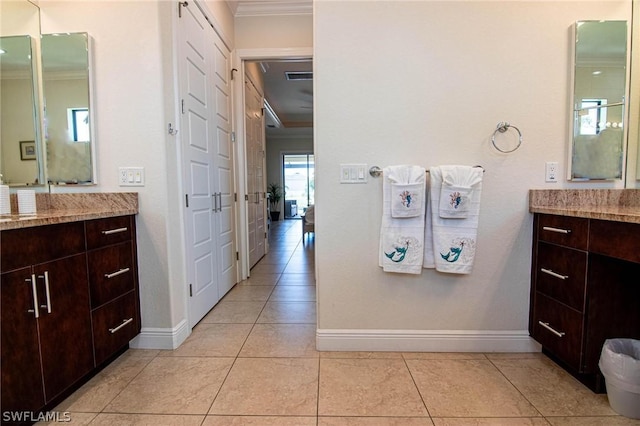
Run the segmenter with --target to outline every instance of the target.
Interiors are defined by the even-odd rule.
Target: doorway
[[[283,185],[285,193],[285,219],[300,219],[302,215],[310,205],[314,204],[315,180],[315,165],[313,153],[297,153],[295,154],[283,154]]]

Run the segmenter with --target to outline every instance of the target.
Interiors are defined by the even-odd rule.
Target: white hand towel
[[[379,264],[385,272],[417,274],[421,273],[424,254],[424,232],[426,199],[425,168],[418,166],[403,166],[387,166],[383,171],[383,207],[382,222],[380,234],[380,243]],[[392,217],[392,205],[396,198],[402,199],[401,195],[404,190],[412,194],[409,207],[414,208],[411,204],[417,204],[419,208],[418,214],[408,213],[405,205],[398,206],[401,212],[404,207],[405,213],[412,216]],[[405,186],[401,189],[397,188],[392,193],[392,188],[394,184]]]
[[[443,272],[462,274],[469,274],[472,270],[476,252],[476,243],[482,182],[482,169],[478,169],[480,174],[480,181],[473,185],[469,202],[469,207],[466,218],[444,218],[440,216],[439,208],[443,182],[443,167],[430,167],[430,200],[427,204],[427,213],[425,231],[425,237],[424,268],[434,268],[438,271]]]
[[[443,218],[467,218],[472,208],[472,199],[475,188],[482,180],[482,176],[483,172],[481,168],[465,166],[439,166],[442,173],[442,181],[439,205],[439,215]]]

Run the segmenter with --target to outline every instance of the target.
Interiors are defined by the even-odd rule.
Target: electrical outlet
[[[548,182],[557,182],[558,180],[558,162],[546,162],[545,167],[545,181]]]

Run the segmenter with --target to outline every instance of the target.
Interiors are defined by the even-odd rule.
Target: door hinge
[[[266,231],[264,234],[264,238],[267,239],[267,234]]]
[[[185,112],[184,104],[184,100],[181,100],[181,113],[184,114]]]
[[[236,260],[239,260],[239,253],[237,250],[236,255]]]
[[[189,284],[189,293],[190,297],[193,297],[192,288],[192,284]]]
[[[189,203],[188,194],[185,194],[186,207],[188,208],[189,207]]]
[[[232,131],[231,134],[231,140],[232,142],[236,142],[236,135],[235,131]]]
[[[237,193],[234,193],[234,202],[237,202]]]
[[[264,118],[265,112],[265,108],[261,108],[261,116],[263,116]]]
[[[245,201],[248,201],[249,199],[248,194],[245,194]]]

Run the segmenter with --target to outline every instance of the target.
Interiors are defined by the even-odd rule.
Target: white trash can
[[[623,416],[640,420],[640,340],[628,339],[607,339],[603,346],[599,363],[600,369],[604,375],[609,402],[613,410]]]

